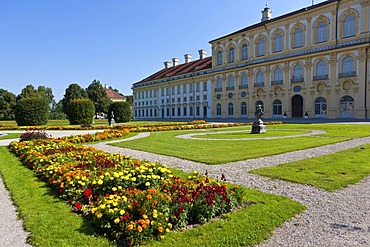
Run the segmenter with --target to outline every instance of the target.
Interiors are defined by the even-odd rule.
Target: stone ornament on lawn
[[[265,133],[266,131],[266,127],[261,119],[264,114],[261,105],[257,105],[257,109],[256,110],[255,115],[257,119],[253,124],[251,134],[256,134]]]

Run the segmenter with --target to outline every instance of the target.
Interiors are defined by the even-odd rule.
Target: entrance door
[[[303,117],[303,99],[301,95],[296,95],[294,96],[293,96],[291,101],[292,103],[292,117],[301,118]]]

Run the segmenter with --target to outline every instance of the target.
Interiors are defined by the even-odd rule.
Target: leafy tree
[[[19,100],[23,98],[36,97],[41,97],[41,96],[38,91],[34,88],[34,86],[30,84],[31,85],[28,85],[24,88],[22,89],[21,94],[18,95],[17,100]]]
[[[65,90],[65,94],[63,100],[62,98],[63,111],[67,116],[68,119],[69,117],[69,113],[68,106],[69,102],[75,99],[81,99],[88,98],[86,91],[77,84],[70,84],[68,88]]]
[[[3,89],[0,89],[0,119],[5,120],[11,120],[15,119],[15,115],[14,112],[16,104],[16,95]]]
[[[50,119],[55,119],[53,120],[60,119],[66,119],[66,116],[64,112],[63,111],[63,107],[62,100],[61,100],[57,103],[53,100],[52,106],[51,109]]]
[[[125,98],[126,96],[126,101],[130,103],[131,106],[133,103],[133,95],[126,95]]]
[[[100,113],[107,113],[111,101],[108,97],[106,91],[102,85],[99,80],[94,80],[88,87],[86,90],[89,99],[93,101],[95,105],[95,114]]]
[[[37,91],[40,95],[42,98],[46,99],[48,105],[51,107],[54,102],[55,104],[54,100],[54,96],[51,88],[43,86],[39,86],[37,90]]]

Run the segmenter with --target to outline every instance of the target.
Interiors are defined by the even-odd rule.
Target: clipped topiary
[[[23,98],[17,101],[15,109],[15,116],[18,126],[30,126],[45,125],[48,120],[48,113],[49,107],[46,100],[42,98],[38,97],[32,97],[28,98]]]
[[[131,119],[131,114],[132,116],[130,105],[130,103],[128,102],[119,101],[119,102],[112,102],[109,108],[108,116],[109,122],[112,117],[112,113],[113,113],[115,122],[118,123],[129,122]]]
[[[87,125],[91,125],[92,122],[94,117],[95,111],[95,107],[93,102],[89,99],[76,99],[71,101],[70,101],[68,105],[67,112],[68,118],[70,122],[70,124],[80,124],[85,126]]]

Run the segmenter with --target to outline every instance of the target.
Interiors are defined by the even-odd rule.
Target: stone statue
[[[257,105],[257,108],[255,112],[255,116],[257,119],[253,124],[251,134],[255,134],[264,133],[266,132],[266,127],[261,119],[264,114],[261,105]]]

